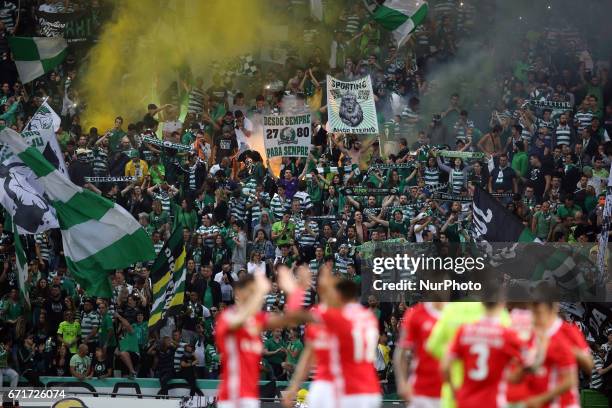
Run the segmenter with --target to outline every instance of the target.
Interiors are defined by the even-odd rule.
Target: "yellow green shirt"
[[[78,350],[78,346],[75,340],[80,336],[81,330],[80,323],[76,321],[71,323],[67,321],[60,322],[58,329],[57,334],[61,334],[65,343],[69,343],[73,342],[69,349],[70,353],[76,353]]]

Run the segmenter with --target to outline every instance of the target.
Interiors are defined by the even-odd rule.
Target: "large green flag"
[[[392,31],[395,38],[398,43],[398,46],[402,46],[417,26],[423,23],[428,13],[428,4],[421,0],[387,0],[376,8],[373,13],[374,20],[387,30]]]
[[[180,228],[175,230],[169,240],[165,243],[151,268],[150,272],[153,297],[153,304],[151,314],[149,320],[149,329],[152,331],[160,327],[164,322],[167,317],[179,313],[184,303],[185,283],[186,277],[185,260],[186,256],[185,245],[183,238],[183,232]]]
[[[78,186],[65,177],[34,147],[30,147],[20,134],[9,128],[0,131],[0,142],[8,145],[19,158],[38,176],[38,180],[56,211],[60,226],[67,265],[71,274],[87,293],[94,296],[110,297],[112,293],[108,271],[125,268],[137,262],[150,260],[155,257],[152,242],[140,224],[122,207],[99,195]]]

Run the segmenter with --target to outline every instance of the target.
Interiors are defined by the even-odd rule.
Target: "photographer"
[[[168,395],[168,382],[175,377],[174,362],[174,356],[175,350],[171,338],[165,335],[161,340],[155,343],[148,349],[147,353],[153,356],[157,356],[157,370],[156,374],[160,381],[161,388],[158,395]]]
[[[183,315],[182,340],[189,343],[192,343],[196,335],[196,327],[202,320],[202,319],[210,317],[210,313],[209,309],[203,306],[201,302],[201,297],[197,292],[193,291],[189,293],[189,302],[184,306]]]
[[[186,380],[190,387],[190,396],[199,395],[203,395],[202,391],[198,387],[196,383],[196,370],[197,360],[193,353],[194,348],[192,344],[186,344],[184,348],[185,351],[180,361],[180,368],[178,372],[178,377]]]

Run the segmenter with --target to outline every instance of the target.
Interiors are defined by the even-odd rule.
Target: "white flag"
[[[39,233],[52,228],[58,228],[59,226],[55,210],[50,204],[44,193],[43,189],[32,170],[19,159],[8,146],[0,146],[0,203],[13,218],[20,234],[30,234]],[[49,162],[53,164],[64,176],[68,177],[67,169],[60,148],[54,133],[60,127],[60,118],[45,101],[34,115],[26,130],[21,135],[29,145],[37,148]]]

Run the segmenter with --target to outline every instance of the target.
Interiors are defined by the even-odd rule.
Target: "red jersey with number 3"
[[[218,395],[219,401],[237,401],[243,398],[258,398],[259,394],[260,362],[263,349],[261,334],[268,316],[261,312],[247,320],[244,325],[234,330],[230,329],[231,315],[236,312],[234,308],[229,308],[220,314],[216,322],[215,341],[220,353],[221,368]]]
[[[462,385],[457,392],[456,397],[458,407],[476,407],[499,408],[506,406],[506,385],[504,378],[511,361],[521,359],[524,346],[514,331],[502,326],[498,319],[486,318],[474,323],[461,326],[451,344],[450,349],[451,356],[463,361],[464,376]]]
[[[440,372],[439,361],[435,358],[425,349],[425,345],[439,316],[439,312],[432,304],[428,303],[420,303],[406,310],[400,329],[400,335],[399,346],[405,349],[411,349],[413,353],[410,379],[412,384],[413,394],[417,396],[424,396],[436,398],[440,398],[442,383],[442,379]]]
[[[381,389],[374,365],[379,336],[378,321],[372,312],[357,303],[350,303],[339,309],[321,307],[315,312],[324,323],[327,331],[330,335],[330,367],[334,382],[340,395],[371,394],[381,394]]]
[[[315,323],[307,324],[305,331],[305,338],[306,342],[311,344],[313,348],[315,359],[315,371],[313,379],[315,381],[333,381],[334,378],[331,371],[330,364],[330,335],[323,324]],[[319,307],[319,306],[315,306],[312,310],[315,314]]]

